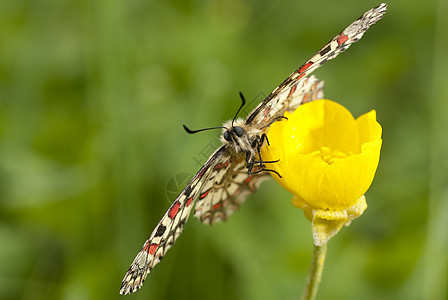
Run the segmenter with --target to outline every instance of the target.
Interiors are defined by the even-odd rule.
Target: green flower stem
[[[324,265],[327,246],[326,247],[326,243],[322,246],[318,246],[314,245],[313,254],[310,270],[308,275],[306,284],[305,289],[302,295],[302,300],[314,300],[316,296],[319,286]]]

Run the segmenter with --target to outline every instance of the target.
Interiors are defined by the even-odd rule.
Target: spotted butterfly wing
[[[181,233],[194,205],[196,198],[198,198],[195,208],[195,216],[205,223],[212,224],[218,221],[224,220],[237,209],[247,196],[255,191],[259,183],[269,175],[263,165],[259,149],[263,144],[263,135],[269,130],[269,125],[283,115],[285,111],[292,111],[303,103],[323,97],[323,83],[313,76],[305,77],[326,62],[344,51],[352,44],[359,40],[368,28],[382,18],[386,10],[386,3],[370,10],[346,28],[292,74],[265,99],[259,106],[254,109],[245,121],[240,119],[225,123],[222,140],[224,145],[214,152],[204,165],[177,197],[144,244],[132,263],[121,284],[120,294],[127,294],[137,291],[142,285],[149,272],[164,256],[167,251],[174,243]],[[232,133],[226,137],[226,133]],[[257,161],[257,149],[259,157]]]
[[[370,27],[382,18],[386,11],[387,5],[383,2],[382,4],[368,11],[356,20],[335,37],[295,71],[276,88],[259,106],[254,109],[246,120],[246,124],[258,124],[258,126],[264,126],[276,117],[283,115],[285,111],[294,111],[302,102],[293,100],[298,99],[304,92],[297,88],[301,80],[326,62],[332,59],[349,48],[353,43],[357,42]]]
[[[128,294],[137,291],[142,285],[147,275],[151,270],[164,256],[167,251],[174,243],[181,233],[184,225],[187,220],[194,205],[194,201],[200,192],[203,184],[208,181],[209,177],[216,172],[214,169],[217,165],[224,164],[228,161],[228,155],[226,155],[225,147],[223,145],[213,154],[177,197],[144,244],[132,263],[122,282],[120,294]]]

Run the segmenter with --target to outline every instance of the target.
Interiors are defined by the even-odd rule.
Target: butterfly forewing
[[[350,47],[354,43],[358,41],[369,28],[372,25],[381,19],[386,11],[387,5],[383,3],[377,7],[368,11],[342,31],[341,33],[336,36],[320,50],[295,71],[286,79],[250,114],[246,121],[246,124],[254,124],[255,119],[261,114],[263,114],[267,106],[272,106],[271,102],[276,100],[280,95],[289,94],[291,89],[301,80],[326,62],[332,59]],[[281,97],[282,99],[286,99],[285,97]]]
[[[128,294],[137,291],[142,285],[147,275],[150,271],[164,256],[167,251],[174,243],[181,233],[184,225],[188,218],[196,198],[212,173],[215,166],[224,163],[228,160],[228,156],[224,155],[226,147],[222,146],[213,154],[199,171],[177,197],[172,204],[144,244],[142,248],[135,258],[124,278],[121,285],[120,294]]]
[[[205,223],[212,224],[218,221],[225,220],[235,211],[248,195],[254,192],[260,182],[268,176],[267,172],[263,172],[262,158],[258,151],[262,145],[261,135],[265,134],[273,122],[281,119],[285,111],[291,112],[303,103],[323,97],[323,83],[313,76],[307,77],[313,71],[329,60],[346,50],[350,45],[358,41],[369,27],[381,19],[386,11],[386,3],[381,5],[367,12],[341,32],[285,80],[257,107],[252,111],[247,119],[243,122],[247,132],[255,132],[256,136],[248,136],[245,140],[241,139],[245,148],[231,143],[226,143],[215,152],[177,197],[144,244],[131,265],[122,282],[120,293],[125,294],[131,293],[139,289],[149,272],[163,257],[179,236],[197,198],[195,210],[195,216]],[[234,130],[233,121],[229,123]]]

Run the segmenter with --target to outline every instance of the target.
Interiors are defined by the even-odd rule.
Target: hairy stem
[[[321,246],[314,246],[312,260],[309,273],[307,279],[305,289],[302,295],[302,300],[314,300],[317,294],[320,282],[325,260],[326,250],[327,247],[325,242],[325,244]]]

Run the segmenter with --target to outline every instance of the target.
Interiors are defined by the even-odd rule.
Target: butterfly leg
[[[263,146],[264,141],[266,140],[267,145],[270,146],[269,140],[268,139],[266,133],[263,133],[259,139],[257,138],[254,142],[258,145],[256,145],[260,160],[262,160],[260,151],[262,146]],[[269,124],[262,127],[261,129],[268,127],[274,123],[275,122],[284,119],[288,120],[288,118],[283,116],[277,116],[279,117],[275,117]]]
[[[274,173],[281,178],[283,177],[276,171],[271,169],[268,169],[264,166],[266,165],[261,164],[262,168],[259,169],[255,171],[252,171],[253,164],[249,166],[251,167],[249,168],[248,169],[248,174],[255,174],[266,171],[266,172],[270,172]],[[275,162],[277,162],[276,160]]]
[[[256,136],[256,137],[252,143],[252,147],[257,149],[258,154],[260,161],[262,160],[261,156],[261,152],[260,151],[263,144],[266,139],[266,141],[268,146],[270,146],[269,141],[266,134],[264,133],[260,136],[262,137]],[[249,161],[247,157],[246,158],[246,162],[248,162]]]
[[[279,161],[280,160],[272,161],[263,161],[263,159],[261,157],[261,148],[265,140],[266,140],[267,145],[270,146],[270,144],[266,134],[264,133],[263,133],[260,138],[257,146],[257,150],[260,161],[258,163],[262,164],[263,163],[274,163]],[[254,162],[255,164],[255,161]]]
[[[270,145],[266,134],[264,132],[261,136],[257,136],[252,143],[252,147],[257,149],[257,151],[259,159],[258,161],[254,160],[254,157],[253,157],[251,152],[247,152],[246,155],[246,167],[248,170],[248,174],[255,174],[264,171],[276,173],[281,179],[282,177],[279,173],[274,170],[270,169],[267,169],[264,163],[275,163],[279,161],[280,160],[270,161],[264,161],[261,157],[261,148],[265,140],[267,142],[268,146]],[[256,164],[257,166],[257,170],[253,172],[253,169]],[[280,119],[284,117],[279,117],[275,119]]]
[[[266,134],[264,132],[261,136],[260,141],[258,147],[258,151],[260,150],[261,146],[262,146],[264,141],[266,140],[268,146],[270,146],[270,144]]]
[[[284,119],[288,120],[288,118],[283,116],[279,116],[277,117],[276,117],[268,124],[260,128],[261,129],[267,128],[268,127],[274,123],[274,122]]]
[[[271,169],[267,169],[264,163],[275,163],[279,161],[280,160],[270,161],[265,161],[261,160],[261,156],[259,161],[251,161],[252,157],[251,153],[247,151],[246,158],[246,167],[248,170],[248,174],[256,174],[264,171],[276,173],[281,179],[283,177],[276,171]],[[257,166],[257,170],[253,171],[253,169],[256,164]]]
[[[262,160],[260,151],[264,141],[266,140],[267,145],[270,146],[270,144],[266,134],[264,132],[261,136],[260,141],[257,146],[257,150],[260,160]]]

